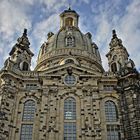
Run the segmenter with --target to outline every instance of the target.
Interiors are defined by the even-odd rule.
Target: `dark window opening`
[[[70,63],[74,64],[74,61],[71,59],[67,59],[65,62],[65,64]]]
[[[24,62],[23,61],[23,66],[22,70],[24,71],[28,71],[28,63]]]
[[[66,47],[74,47],[75,45],[75,41],[74,37],[70,36],[69,35],[66,39]]]
[[[111,68],[112,72],[116,72],[117,71],[117,67],[116,63],[113,63],[111,66]]]
[[[66,27],[67,26],[73,26],[73,18],[69,17],[65,20]]]

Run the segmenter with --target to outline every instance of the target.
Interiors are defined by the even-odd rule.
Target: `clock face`
[[[76,79],[74,75],[66,75],[64,80],[65,84],[72,86],[73,85],[76,83]]]

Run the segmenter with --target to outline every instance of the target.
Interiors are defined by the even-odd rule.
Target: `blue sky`
[[[92,33],[92,37],[94,42],[98,45],[102,59],[102,64],[106,71],[108,70],[107,60],[105,56],[109,50],[109,43],[111,39],[112,33],[112,29],[116,29],[119,38],[121,38],[125,47],[126,47],[130,55],[130,58],[136,63],[136,68],[140,70],[140,0],[0,0],[0,61],[0,68],[2,68],[5,60],[9,55],[10,50],[16,42],[17,38],[22,35],[24,27],[28,29],[28,33],[29,39],[31,43],[30,47],[32,51],[33,51],[35,55],[32,60],[32,70],[35,66],[37,57],[40,47],[43,42],[47,40],[47,33],[51,31],[55,33],[59,30],[59,14],[68,7],[70,2],[72,9],[76,10],[80,17],[79,25],[81,30],[83,33],[90,32]]]

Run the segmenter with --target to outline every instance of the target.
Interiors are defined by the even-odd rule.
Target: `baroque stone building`
[[[19,38],[9,54],[9,58],[5,61],[4,66],[0,72],[0,140],[140,140],[140,101],[139,88],[140,90],[139,74],[135,68],[135,64],[129,57],[127,50],[123,45],[121,39],[118,38],[114,29],[110,45],[109,43],[110,49],[107,55],[109,67],[109,71],[105,71],[102,65],[99,51],[97,45],[93,42],[91,33],[82,34],[78,26],[78,22],[79,16],[76,11],[69,9],[60,14],[60,30],[55,34],[49,31],[47,40],[41,46],[38,56],[37,65],[33,71],[30,70],[32,56],[34,55],[29,48],[30,43],[27,36],[27,31],[25,28],[23,35]]]

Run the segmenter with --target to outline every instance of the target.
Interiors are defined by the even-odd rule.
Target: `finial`
[[[23,36],[27,36],[27,29],[25,27],[23,34]]]
[[[24,29],[23,35],[17,39],[19,45],[20,44],[24,46],[28,46],[27,47],[31,44],[30,43],[27,36],[27,29]]]
[[[71,4],[69,2],[68,9],[69,10],[71,10]]]
[[[112,32],[113,38],[116,38],[117,36],[115,29],[113,29]]]

